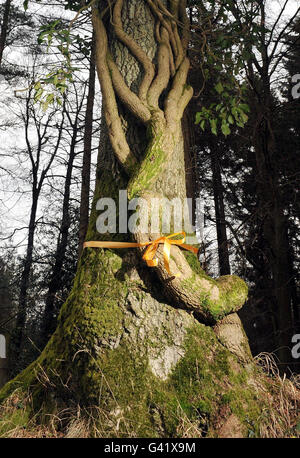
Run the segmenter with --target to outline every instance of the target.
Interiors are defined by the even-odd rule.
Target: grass
[[[0,407],[0,437],[15,438],[77,438],[106,437],[107,426],[110,422],[111,437],[119,437],[120,422],[123,428],[128,428],[128,437],[136,437],[131,422],[122,411],[115,409],[115,416],[97,406],[86,408],[81,407],[77,404],[60,410],[52,414],[48,414],[42,419],[40,411],[32,415],[33,407],[30,392],[25,393],[18,389],[13,392]],[[253,389],[264,394],[267,401],[267,406],[261,413],[261,418],[259,436],[265,438],[300,438],[300,417],[299,413],[300,401],[300,376],[292,375],[291,378],[281,377],[273,355],[269,353],[262,353],[255,357],[255,361],[265,374],[265,378],[253,379]],[[191,421],[178,402],[177,415],[177,437],[186,438],[200,438],[206,436],[207,428],[207,418]],[[255,426],[249,423],[249,437],[251,437],[252,426],[254,435]]]

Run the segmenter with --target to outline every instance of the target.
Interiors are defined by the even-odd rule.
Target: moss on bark
[[[110,251],[88,249],[84,254],[70,295],[61,312],[57,329],[39,359],[3,388],[0,394],[0,400],[3,401],[20,389],[26,396],[29,390],[33,399],[33,405],[18,414],[14,411],[10,419],[13,425],[28,424],[28,419],[39,411],[39,422],[44,422],[61,409],[77,404],[94,411],[95,422],[104,437],[181,437],[183,419],[196,426],[199,436],[218,436],[220,411],[227,412],[223,420],[233,413],[240,423],[240,429],[245,437],[252,431],[259,436],[261,412],[267,407],[264,396],[251,385],[251,380],[259,374],[253,364],[243,367],[237,358],[220,343],[211,327],[201,324],[189,313],[162,302],[154,282],[151,293],[146,286],[154,277],[143,265],[136,264],[136,257],[128,252],[123,258]],[[7,434],[7,417],[2,421],[3,435]]]

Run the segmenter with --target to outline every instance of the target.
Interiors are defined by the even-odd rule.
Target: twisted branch
[[[163,15],[158,6],[151,0],[146,0],[150,8],[153,13],[158,19],[158,20],[164,28],[168,31],[169,35],[169,39],[172,47],[172,51],[176,60],[178,53],[177,44],[175,38],[172,28],[170,24],[167,20],[165,20]]]
[[[169,82],[170,76],[170,65],[169,50],[170,52],[169,43],[169,35],[166,29],[163,27],[162,29],[158,53],[158,60],[157,67],[158,65],[157,75],[152,84],[149,90],[147,99],[150,106],[153,107],[158,108],[158,101],[160,96],[162,92],[167,86]]]
[[[121,124],[114,90],[107,63],[107,34],[99,13],[98,8],[94,6],[92,10],[92,20],[95,33],[96,47],[96,61],[97,71],[102,91],[103,103],[106,122],[111,143],[117,158],[124,167],[127,173],[131,173],[135,166],[136,160],[129,147]]]
[[[109,51],[107,54],[107,63],[110,71],[112,83],[115,90],[117,94],[120,99],[132,113],[133,115],[144,123],[150,120],[151,114],[149,109],[135,93],[131,91],[125,82],[123,77],[120,72],[111,55]]]
[[[126,46],[142,66],[144,70],[144,75],[139,90],[139,96],[141,100],[146,100],[147,93],[151,83],[154,77],[155,73],[154,65],[149,58],[142,48],[137,44],[135,40],[130,37],[126,32],[125,34],[122,24],[121,13],[124,0],[117,0],[113,12],[113,16],[114,28],[116,35],[121,42]]]
[[[171,125],[177,122],[180,114],[182,114],[187,104],[191,98],[193,93],[193,89],[189,86],[186,85],[186,81],[189,68],[190,64],[189,60],[186,56],[176,73],[174,78],[172,87],[166,99],[165,104],[165,116],[168,124]],[[179,107],[180,112],[178,110]]]

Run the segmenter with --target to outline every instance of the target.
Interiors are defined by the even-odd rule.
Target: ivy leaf
[[[200,122],[202,118],[202,114],[201,112],[197,112],[196,115],[195,120],[195,124],[199,124],[199,122]]]
[[[248,116],[242,111],[241,110],[240,115],[244,124],[245,123],[248,121]]]
[[[226,121],[224,123],[223,121],[221,127],[222,133],[225,135],[223,136],[228,136],[231,132],[229,125]]]
[[[214,135],[217,135],[217,119],[211,119],[210,121],[211,131]]]
[[[238,105],[240,106],[240,107],[243,111],[244,112],[250,112],[250,108],[248,104],[243,103],[243,104]]]
[[[221,82],[217,83],[215,86],[215,90],[219,93],[217,94],[221,94],[224,90],[224,88]]]

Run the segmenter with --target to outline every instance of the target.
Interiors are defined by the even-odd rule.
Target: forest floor
[[[86,409],[76,405],[53,414],[46,415],[47,418],[42,419],[38,412],[32,415],[33,409],[31,395],[24,396],[22,392],[16,390],[0,407],[0,437],[13,438],[78,438],[103,437],[95,413],[100,408]],[[281,377],[273,357],[267,353],[262,353],[255,358],[256,364],[261,367],[269,384],[273,385],[274,389],[267,393],[269,403],[274,413],[260,430],[260,437],[267,438],[300,438],[300,375],[294,375],[289,378]],[[184,438],[203,438],[203,431],[183,416],[180,423],[180,430],[177,437]],[[232,421],[227,422],[226,430],[220,432],[220,437],[240,437],[235,428],[234,414],[230,416]],[[117,427],[114,436],[118,437]]]

